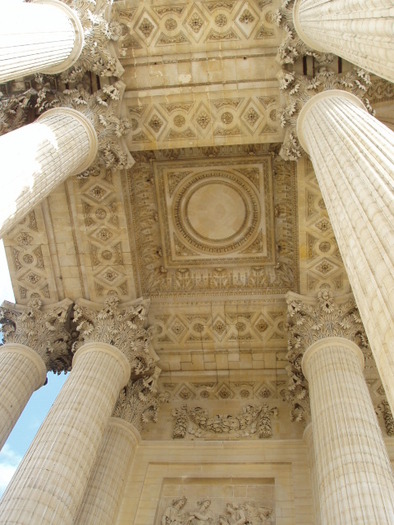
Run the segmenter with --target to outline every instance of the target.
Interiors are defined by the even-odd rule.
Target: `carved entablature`
[[[305,350],[316,341],[330,337],[341,337],[349,339],[358,344],[368,358],[370,353],[367,339],[357,307],[351,295],[334,298],[329,289],[323,289],[318,294],[316,299],[289,292],[287,296],[288,312],[288,350],[287,357],[289,364],[287,368],[289,379],[287,390],[283,395],[292,405],[292,421],[304,421],[310,416],[308,384],[302,370],[302,360]]]
[[[272,437],[272,425],[271,418],[278,415],[278,407],[269,407],[267,404],[255,405],[248,404],[242,408],[241,412],[235,415],[225,414],[220,414],[210,417],[206,409],[201,407],[196,407],[190,408],[186,405],[179,408],[174,409],[173,414],[174,423],[173,434],[173,439],[183,439],[188,435],[197,438],[208,438],[212,439],[219,436],[221,439],[225,438],[255,438],[264,439]]]
[[[128,384],[122,389],[113,413],[114,417],[119,417],[133,424],[140,431],[148,422],[156,422],[160,405],[168,400],[167,396],[159,392],[157,381],[161,372],[160,368],[156,366],[148,375],[139,378],[135,380],[130,380]]]
[[[70,370],[72,361],[72,336],[70,324],[70,317],[72,302],[67,299],[55,304],[43,306],[39,299],[31,299],[26,306],[18,305],[5,301],[0,309],[0,320],[5,343],[16,343],[28,346],[36,352],[43,360],[48,370],[59,374]]]
[[[132,372],[131,376],[133,380],[147,374],[153,367],[158,358],[151,346],[151,329],[146,327],[146,320],[149,304],[149,300],[139,299],[131,303],[121,304],[118,296],[114,294],[106,297],[104,305],[91,302],[80,298],[74,307],[75,313],[74,319],[77,324],[77,329],[80,333],[79,343],[74,347],[74,351],[83,344],[90,342],[100,342],[112,345],[122,351],[130,362]]]

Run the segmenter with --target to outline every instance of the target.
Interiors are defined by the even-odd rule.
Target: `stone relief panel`
[[[119,40],[118,45],[120,56],[125,58],[145,56],[148,48],[150,54],[160,55],[175,52],[192,52],[216,48],[219,41],[224,49],[257,46],[273,47],[279,44],[279,33],[274,21],[274,11],[281,4],[274,0],[242,0],[181,2],[174,5],[157,5],[157,2],[141,2],[133,0],[115,4],[114,15],[122,27],[122,35]]]
[[[275,513],[275,493],[274,480],[269,478],[264,479],[220,479],[216,478],[188,479],[186,483],[181,480],[168,478],[163,480],[162,492],[156,515],[155,525],[184,525],[189,524],[198,525],[203,523],[225,525],[272,525],[276,524]]]
[[[170,92],[161,94],[147,92],[142,95],[140,91],[134,95],[131,91],[125,97],[131,128],[127,140],[127,144],[131,152],[147,149],[200,146],[207,146],[211,144],[272,143],[282,141],[282,132],[278,117],[280,102],[277,81],[270,82],[260,82],[260,87],[252,89],[238,85],[226,90],[212,90],[207,98],[206,89],[196,88],[192,93],[174,94]],[[265,93],[259,96],[258,92]]]
[[[274,261],[272,172],[271,165],[271,157],[258,161],[251,159],[240,159],[238,164],[234,158],[227,165],[223,161],[201,160],[197,168],[194,161],[187,162],[173,161],[156,163],[154,177],[161,230],[164,263],[167,268],[181,264],[189,267],[202,265],[206,262],[210,265],[233,265],[235,258],[238,266]]]
[[[303,294],[312,294],[327,286],[335,293],[349,293],[351,289],[327,212],[312,165],[309,160],[299,160],[297,171],[299,216],[300,254],[300,289]]]
[[[125,219],[122,191],[120,181],[119,172],[97,167],[88,178],[73,178],[69,183],[71,204],[75,214],[74,218],[77,222],[78,233],[76,237],[77,249],[85,267],[91,269],[85,275],[88,296],[90,300],[101,302],[110,293],[115,293],[124,301],[135,298],[135,293],[132,277],[130,250],[126,233],[127,227]]]
[[[262,185],[261,175],[253,182],[253,171],[259,163],[263,167],[272,165],[266,156],[258,153],[264,148],[257,146],[243,148],[244,155],[232,157],[231,153],[241,151],[243,147],[231,148],[214,148],[177,150],[166,153],[175,156],[181,169],[165,188],[160,188],[162,181],[157,179],[161,172],[160,163],[163,157],[155,152],[136,154],[139,161],[133,169],[128,172],[128,190],[130,198],[130,243],[135,242],[135,250],[140,256],[135,262],[136,276],[142,294],[148,294],[153,297],[165,294],[181,295],[190,292],[216,294],[229,293],[268,294],[284,293],[289,289],[296,289],[298,285],[298,275],[296,229],[297,218],[296,205],[295,164],[273,161],[272,198],[270,194],[269,174],[264,174],[265,211],[261,213],[261,205],[253,198],[239,203],[245,220],[246,210],[259,206],[251,215],[265,215],[266,229],[273,222],[272,238],[266,230],[266,248],[260,235],[261,229],[256,227],[249,245],[235,246],[231,260],[224,261],[230,266],[219,264],[216,257],[210,258],[202,243],[197,246],[185,241],[185,233],[200,227],[196,218],[191,218],[187,213],[193,210],[193,199],[186,200],[190,205],[182,210],[183,216],[176,216],[176,200],[171,194],[171,190],[180,192],[184,184],[198,184],[202,165],[206,173],[217,174],[221,177],[220,183],[241,184],[231,179],[232,173],[222,174],[221,165],[232,162],[240,166],[240,179],[247,180],[247,184],[253,191]],[[260,253],[265,249],[268,257],[253,262],[247,253],[239,254],[246,249]],[[174,198],[172,217],[164,216],[163,206]],[[160,195],[162,210],[160,214],[154,187],[165,190],[165,196]],[[182,243],[177,244],[177,239],[169,235],[169,220]],[[233,188],[229,185],[229,199],[239,199]],[[210,182],[214,191],[219,185],[214,174]],[[213,234],[225,239],[227,234],[217,231]],[[213,238],[208,242],[214,246],[217,239]],[[272,241],[275,247],[269,256]],[[179,175],[179,190],[175,181]],[[184,165],[180,162],[185,159],[189,159]],[[236,230],[244,227],[236,224]],[[248,256],[249,264],[243,264]],[[188,264],[193,259],[193,265]]]
[[[54,278],[53,260],[52,260],[42,206],[31,212],[3,238],[12,279],[16,303],[21,304],[27,304],[30,299],[38,299],[45,304],[57,302],[61,297]]]
[[[271,438],[273,434],[271,417],[278,417],[278,409],[276,406],[272,407],[266,404],[254,405],[248,404],[243,406],[240,412],[234,414],[224,413],[212,416],[209,410],[201,406],[191,407],[184,405],[179,408],[175,408],[172,413],[173,419],[173,428],[172,435],[173,439],[183,439],[191,436],[195,438],[218,439],[229,439],[252,438],[264,439]]]

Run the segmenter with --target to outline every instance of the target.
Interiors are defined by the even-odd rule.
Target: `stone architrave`
[[[365,347],[366,343],[355,305],[348,301],[336,303],[327,291],[319,293],[318,302],[292,293],[288,294],[289,330],[289,358],[297,372],[295,376],[302,392],[302,374],[308,381],[311,410],[317,486],[321,525],[347,525],[355,523],[368,523],[391,524],[394,513],[394,478],[383,439],[365,380],[363,376],[364,356],[355,340]],[[297,369],[302,366],[301,375]]]
[[[2,176],[2,191],[3,203],[0,214],[0,237],[9,230],[40,202],[58,185],[68,177],[80,173],[88,168],[96,157],[98,148],[97,135],[90,121],[80,112],[67,107],[62,107],[47,110],[36,122],[8,133],[0,138],[0,165]]]
[[[308,101],[299,114],[297,126],[299,140],[304,148],[309,153],[348,276],[386,394],[392,410],[394,409],[394,228],[394,162],[392,154],[394,150],[394,133],[366,112],[360,100],[351,94],[340,90],[332,90],[319,93]]]
[[[21,525],[49,525],[55,523],[73,525],[84,494],[106,429],[120,391],[128,382],[131,375],[136,376],[150,369],[153,361],[147,341],[147,331],[145,327],[148,302],[141,300],[126,306],[120,306],[118,298],[110,296],[104,305],[97,305],[81,300],[75,308],[75,319],[78,323],[82,346],[76,350],[70,375],[7,489],[0,505],[0,524],[17,523]]]
[[[296,0],[294,5],[293,14],[294,25],[299,36],[309,47],[321,52],[332,53],[342,57],[350,62],[394,83],[394,59],[393,55],[394,43],[394,33],[393,29],[394,19],[392,0],[378,0],[372,3],[368,0],[333,0],[316,2],[315,0]]]
[[[2,4],[2,14],[0,22],[0,83],[36,73],[43,72],[50,74],[56,74],[66,70],[78,60],[84,45],[84,37],[82,25],[76,12],[64,3],[57,0],[41,0],[31,3],[14,2],[12,0]]]
[[[58,373],[69,370],[71,363],[71,339],[68,327],[69,323],[69,316],[72,303],[68,299],[48,307],[42,307],[41,302],[33,299],[27,307],[4,302],[0,310],[0,319],[5,344],[0,347],[0,448],[2,447],[31,396],[33,392],[45,383],[48,369]]]

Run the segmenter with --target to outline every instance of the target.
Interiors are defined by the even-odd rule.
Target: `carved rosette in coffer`
[[[160,220],[164,262],[166,267],[193,266],[232,266],[236,260],[237,265],[246,265],[274,263],[273,206],[273,199],[271,169],[271,158],[268,156],[262,159],[209,159],[200,161],[196,167],[196,162],[159,162],[155,164],[155,180]]]

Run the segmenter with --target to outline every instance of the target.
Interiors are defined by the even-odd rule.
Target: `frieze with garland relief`
[[[255,46],[275,47],[278,43],[278,32],[274,22],[274,11],[278,4],[275,0],[236,0],[225,2],[200,1],[196,2],[185,2],[174,5],[157,6],[132,0],[125,4],[120,2],[113,7],[113,19],[122,27],[122,33],[117,42],[119,56],[123,58],[145,56],[148,50],[150,55],[161,55],[176,52],[193,52],[215,48],[218,42],[226,49]]]
[[[274,160],[273,165],[273,174],[274,237],[275,247],[274,262],[265,266],[261,264],[254,264],[233,270],[206,260],[203,265],[195,268],[180,264],[175,267],[168,267],[162,254],[169,249],[163,247],[162,224],[154,192],[155,174],[150,161],[156,158],[152,151],[139,157],[143,159],[150,159],[149,162],[139,162],[129,173],[129,185],[130,201],[133,212],[130,233],[133,238],[139,258],[134,266],[137,271],[136,279],[144,292],[152,296],[164,293],[182,294],[190,291],[208,293],[236,293],[241,292],[270,294],[275,293],[284,293],[289,289],[298,289],[298,267],[297,263],[295,165]],[[187,162],[187,168],[196,171],[201,161],[209,169],[224,162],[221,148],[206,148],[205,153],[213,158],[211,164],[204,159],[204,150],[178,150],[178,161],[187,158],[194,162]],[[235,266],[239,266],[240,260],[235,255],[233,262]],[[251,148],[248,152],[253,155],[259,150]],[[266,159],[257,157],[253,160],[257,163]],[[250,163],[252,157],[248,156],[243,162]],[[236,159],[241,163],[243,159]]]
[[[174,409],[172,414],[174,419],[173,433],[172,435],[173,439],[183,439],[189,436],[194,436],[194,438],[208,438],[212,439],[216,436],[220,436],[220,439],[227,437],[231,439],[240,438],[251,438],[264,439],[271,438],[273,434],[271,418],[279,416],[277,407],[270,407],[267,404],[255,405],[248,404],[243,407],[240,413],[236,414],[219,414],[210,417],[208,410],[202,407],[196,407],[190,408],[186,405]]]

